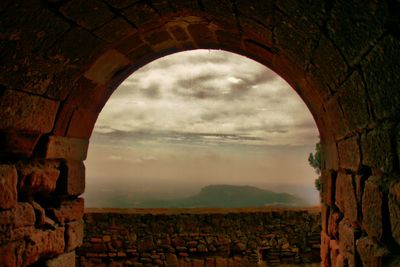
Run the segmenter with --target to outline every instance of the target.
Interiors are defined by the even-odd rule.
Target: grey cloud
[[[244,116],[249,117],[254,115],[258,113],[257,109],[251,108],[243,108],[239,109],[235,109],[223,110],[225,109],[213,110],[204,112],[200,117],[203,121],[215,121],[221,119],[230,120],[228,119],[236,118],[240,116]]]
[[[244,135],[233,133],[206,133],[184,132],[162,131],[149,130],[135,131],[124,131],[114,130],[111,132],[94,132],[92,139],[100,143],[101,141],[106,142],[106,140],[111,140],[119,142],[126,143],[147,140],[154,141],[156,140],[167,143],[188,143],[192,144],[208,142],[209,143],[219,143],[222,141],[262,141],[266,139],[254,136]]]
[[[152,84],[146,88],[144,88],[140,90],[142,94],[146,97],[151,99],[160,98],[161,94],[160,93],[160,89],[158,84],[152,83],[154,84]]]

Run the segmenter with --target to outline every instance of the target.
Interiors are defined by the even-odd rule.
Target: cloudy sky
[[[190,194],[202,186],[210,184],[248,184],[266,187],[275,185],[312,186],[316,175],[307,163],[308,154],[312,152],[318,139],[318,133],[313,118],[304,103],[285,81],[264,66],[244,57],[224,51],[196,50],[171,55],[152,62],[137,71],[121,84],[109,100],[98,118],[92,137],[87,162],[87,197],[91,196],[95,187],[102,185],[108,190],[125,191],[128,187],[131,191],[156,192],[169,191]]]

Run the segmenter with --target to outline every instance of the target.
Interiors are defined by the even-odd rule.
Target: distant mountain
[[[139,203],[136,207],[145,208],[212,208],[237,208],[252,207],[275,206],[305,206],[309,205],[305,200],[287,193],[278,193],[261,189],[256,187],[250,186],[220,185],[209,185],[201,189],[200,193],[190,197],[165,200],[146,200]]]

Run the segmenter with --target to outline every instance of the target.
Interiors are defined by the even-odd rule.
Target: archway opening
[[[100,114],[92,135],[86,165],[87,170],[86,207],[136,208],[141,207],[163,208],[168,207],[222,207],[299,206],[320,205],[319,194],[314,185],[316,176],[306,160],[318,140],[318,132],[311,114],[298,96],[282,78],[261,64],[239,55],[221,50],[193,50],[164,57],[144,66],[123,82],[113,94]],[[263,194],[265,199],[257,199],[252,194]]]

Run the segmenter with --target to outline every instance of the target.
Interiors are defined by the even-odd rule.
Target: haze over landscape
[[[109,100],[100,115],[91,138],[86,166],[87,172],[87,183],[85,197],[87,207],[134,207],[138,203],[149,200],[172,199],[191,197],[200,193],[202,188],[211,185],[247,185],[270,191],[294,194],[311,204],[319,204],[319,195],[313,186],[316,175],[307,160],[309,153],[314,151],[315,144],[318,140],[318,130],[308,109],[292,88],[282,79],[266,67],[244,57],[224,51],[196,50],[174,54],[152,62],[137,71],[122,83]]]

